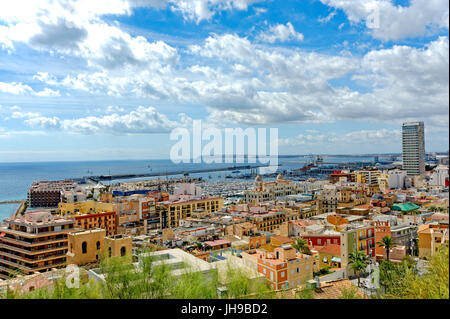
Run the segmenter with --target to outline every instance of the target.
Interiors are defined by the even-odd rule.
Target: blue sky
[[[0,162],[17,161],[132,159],[168,158],[172,142],[168,134],[176,127],[191,127],[193,120],[201,119],[207,127],[275,127],[279,129],[279,154],[332,154],[401,152],[401,122],[423,120],[426,124],[426,151],[448,151],[448,2],[439,0],[392,1],[388,0],[303,0],[192,0],[28,1],[0,4]],[[375,27],[368,22],[368,16],[380,17]]]

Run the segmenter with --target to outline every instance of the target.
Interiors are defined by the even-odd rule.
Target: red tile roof
[[[316,248],[319,252],[324,253],[330,254],[333,255],[340,255],[340,245],[336,244],[328,244],[324,246]]]

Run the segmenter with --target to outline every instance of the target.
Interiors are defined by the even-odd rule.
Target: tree
[[[427,265],[425,274],[419,275],[413,268],[405,267],[402,276],[398,276],[397,280],[392,285],[395,289],[388,290],[382,298],[389,299],[449,299],[449,247],[443,246],[436,254],[432,256],[428,266]]]
[[[389,236],[386,236],[382,238],[382,241],[378,242],[378,246],[386,248],[385,249],[386,253],[387,261],[389,261],[389,259],[390,247],[391,249],[394,245],[393,239]]]
[[[349,265],[350,263],[352,269],[357,273],[358,279],[358,287],[360,287],[360,279],[361,271],[362,271],[366,268],[369,263],[369,258],[366,254],[361,251],[355,250],[349,254]]]
[[[305,239],[300,238],[296,240],[296,241],[292,246],[298,251],[305,254],[310,254],[310,250]]]

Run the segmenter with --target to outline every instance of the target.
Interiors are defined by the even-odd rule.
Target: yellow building
[[[106,230],[98,228],[96,229],[86,230],[82,230],[70,233],[68,236],[68,243],[69,249],[67,253],[67,264],[72,264],[81,265],[97,261],[104,256],[105,252],[105,242]]]
[[[108,257],[113,257],[117,256],[124,257],[126,256],[131,259],[132,253],[132,237],[120,234],[119,235],[109,236],[110,237],[105,237],[105,243],[108,250]]]
[[[378,184],[380,191],[384,193],[385,191],[389,189],[389,181],[388,183],[389,178],[389,174],[380,173],[378,177]]]
[[[131,237],[122,235],[117,235],[109,237],[106,236],[106,231],[103,229],[96,228],[98,229],[85,230],[77,231],[69,234],[68,239],[68,243],[69,247],[67,255],[67,264],[72,264],[81,265],[97,261],[104,257],[118,257],[129,256],[131,259],[132,249],[132,241]]]
[[[181,196],[179,199],[160,202],[157,208],[157,212],[159,215],[161,229],[178,227],[180,220],[191,216],[192,213],[200,211],[210,213],[222,210],[224,199],[221,197],[206,197],[190,199],[183,199]]]
[[[449,236],[449,232],[448,225],[430,224],[419,225],[418,234],[419,244],[418,242],[419,250],[419,258],[425,259],[431,257],[444,245],[448,246]]]
[[[115,211],[113,203],[101,202],[96,201],[92,200],[88,200],[90,201],[86,201],[71,203],[58,203],[58,213],[63,216],[66,215],[79,215],[90,214],[100,212],[111,212]]]

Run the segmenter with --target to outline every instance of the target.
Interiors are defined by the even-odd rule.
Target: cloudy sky
[[[0,162],[17,161],[131,159],[168,158],[172,142],[168,135],[175,127],[190,127],[193,120],[201,119],[205,125],[216,127],[275,127],[279,129],[280,154],[324,154],[401,152],[401,122],[422,120],[426,124],[426,151],[448,151],[449,81],[449,5],[447,0],[200,0],[16,0],[0,2]]]

